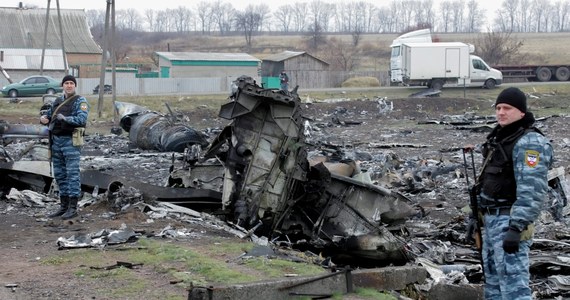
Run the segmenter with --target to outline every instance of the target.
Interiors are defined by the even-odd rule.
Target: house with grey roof
[[[0,65],[7,73],[12,81],[18,81],[29,76],[37,75],[41,65],[42,49],[0,48]],[[46,49],[44,55],[44,61],[43,74],[56,78],[62,78],[65,73],[66,67],[61,49]],[[0,86],[9,83],[8,80],[4,76],[0,76]]]
[[[230,82],[243,75],[247,75],[259,81],[260,76],[261,60],[245,53],[220,53],[198,52],[154,52],[158,56],[159,74],[159,78],[201,78],[216,77],[227,78]]]
[[[2,20],[2,30],[0,30],[0,49],[21,49],[34,50],[25,55],[26,59],[37,61],[37,57],[31,58],[39,54],[41,62],[41,51],[44,47],[44,35],[46,28],[46,18],[47,20],[47,32],[45,46],[46,50],[50,49],[49,53],[57,53],[57,49],[65,48],[65,58],[61,50],[62,61],[66,60],[72,73],[80,77],[99,77],[102,49],[93,39],[87,21],[85,11],[81,9],[60,9],[61,21],[63,36],[63,44],[61,37],[57,9],[50,9],[49,20],[46,8],[0,7],[0,20]],[[40,65],[22,62],[17,68],[25,67],[34,68],[29,70],[38,73]],[[4,66],[6,62],[0,61],[0,65],[9,72],[11,71]],[[46,61],[44,56],[44,70]]]
[[[261,67],[262,81],[265,87],[270,88],[279,88],[279,75],[282,70],[285,70],[289,77],[289,88],[291,89],[298,85],[301,88],[318,88],[329,87],[329,64],[322,60],[305,52],[285,51],[279,53],[273,54],[263,58]]]

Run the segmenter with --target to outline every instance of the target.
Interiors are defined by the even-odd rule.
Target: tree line
[[[120,30],[156,32],[197,32],[207,35],[220,35],[244,33],[247,41],[252,35],[261,32],[302,33],[320,32],[351,33],[398,33],[407,31],[409,28],[430,27],[434,32],[455,33],[490,31],[511,32],[558,32],[567,31],[570,24],[570,0],[505,0],[495,9],[484,8],[477,0],[447,0],[436,3],[432,0],[392,0],[388,5],[380,6],[364,1],[340,1],[332,4],[321,0],[313,0],[280,5],[272,11],[267,4],[250,4],[242,10],[234,8],[231,2],[219,0],[213,1],[198,1],[193,7],[180,6],[174,9],[146,10],[142,13],[133,8],[116,11],[116,27]],[[86,10],[90,28],[104,27],[105,10]]]

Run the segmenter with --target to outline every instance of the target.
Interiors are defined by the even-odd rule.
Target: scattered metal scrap
[[[131,263],[127,262],[117,261],[118,262],[114,265],[107,266],[101,267],[97,267],[91,266],[90,269],[99,270],[112,270],[117,268],[121,268],[134,269],[139,268],[143,266],[143,263]]]
[[[419,92],[414,93],[409,96],[411,98],[416,98],[435,97],[439,97],[441,93],[441,90],[436,90],[432,88],[428,88],[430,89],[426,89]]]
[[[120,124],[123,129],[128,132],[130,140],[143,150],[155,150],[169,152],[182,152],[190,145],[197,144],[203,146],[209,145],[206,138],[198,131],[186,125],[179,123],[172,113],[167,117],[153,111],[149,111],[143,107],[133,104],[122,102],[115,102],[115,108],[120,116]]]
[[[390,154],[374,155],[353,151],[349,160],[342,156],[336,161],[309,162],[309,145],[304,142],[310,124],[301,119],[298,94],[260,88],[251,78],[242,77],[236,83],[230,102],[221,108],[220,116],[234,121],[215,138],[206,151],[202,154],[202,143],[188,143],[182,138],[170,143],[184,148],[183,166],[170,171],[167,187],[159,187],[118,176],[109,175],[98,169],[84,172],[85,190],[103,190],[112,199],[137,201],[145,197],[176,203],[210,200],[215,214],[229,223],[216,222],[192,210],[170,209],[144,204],[144,210],[150,218],[162,218],[173,213],[185,215],[185,221],[202,223],[206,221],[244,238],[258,240],[258,235],[275,245],[316,248],[325,254],[334,254],[339,261],[347,257],[366,258],[372,265],[403,264],[411,260],[436,270],[430,270],[434,280],[443,280],[454,283],[472,282],[479,283],[482,277],[475,251],[466,244],[461,210],[444,205],[445,200],[436,194],[437,189],[462,189],[461,166],[445,161],[405,161]],[[568,277],[556,275],[569,271],[568,242],[570,235],[564,220],[570,215],[564,168],[549,171],[550,214],[542,214],[536,233],[549,239],[535,239],[532,256],[533,287],[540,295],[569,296]],[[130,130],[133,123],[141,121],[142,143],[145,148],[162,151],[164,145],[158,146],[164,139],[143,124],[164,128],[175,125],[175,119],[159,115],[132,104],[120,104],[124,108],[121,121]],[[0,156],[9,165],[0,165],[11,173],[17,171],[36,178],[12,176],[15,181],[42,184],[46,168],[18,168],[16,162],[24,162],[6,155]],[[474,124],[479,128],[488,127],[490,119],[467,114],[459,117],[447,116],[436,124],[460,126]],[[61,239],[60,247],[83,247],[100,246],[99,241],[104,241],[104,233]],[[166,237],[185,237],[193,234],[182,229],[166,228],[161,234]],[[437,225],[432,215],[446,213],[456,215],[450,222]],[[25,137],[36,136],[24,126],[15,128]],[[415,195],[425,201],[420,208],[404,191]],[[331,149],[319,149],[340,156],[341,148],[328,145]],[[389,182],[397,191],[374,185],[380,181]],[[369,172],[362,171],[355,160],[364,160]],[[135,144],[141,136],[131,132],[129,136]],[[137,190],[131,198],[120,191]],[[132,203],[117,202],[121,208]],[[392,144],[416,147],[425,146],[409,144]],[[42,204],[25,199],[32,206]],[[23,193],[13,199],[30,196]]]
[[[80,234],[74,235],[68,238],[60,237],[57,241],[58,248],[59,250],[71,248],[84,248],[93,247],[102,248],[108,245],[113,245],[130,242],[137,240],[140,234],[135,232],[133,229],[128,228],[123,224],[120,229],[112,230],[103,229],[98,232],[90,234]]]

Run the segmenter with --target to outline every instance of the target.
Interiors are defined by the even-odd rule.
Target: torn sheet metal
[[[10,124],[4,121],[0,120],[0,138],[3,140],[17,138],[47,138],[49,133],[48,127],[43,125],[15,124]]]
[[[21,190],[24,189],[30,189],[36,191],[48,192],[50,188],[53,178],[51,174],[50,162],[46,161],[10,161],[8,162],[0,162],[0,178],[3,187],[15,187]]]
[[[12,188],[6,198],[13,201],[19,202],[28,207],[45,207],[47,202],[53,202],[54,200],[42,194],[32,191],[28,190],[24,190],[20,191],[14,188]]]
[[[249,230],[257,226],[261,220],[262,225],[256,231],[256,235],[265,236],[277,241],[282,240],[292,243],[307,243],[316,248],[333,252],[339,255],[367,258],[378,265],[403,264],[409,259],[405,249],[405,242],[386,229],[385,224],[397,224],[416,213],[413,203],[398,193],[353,178],[331,174],[324,164],[309,165],[299,98],[295,91],[287,92],[259,87],[250,77],[240,77],[235,83],[235,88],[229,102],[221,107],[219,116],[233,121],[213,141],[200,160],[196,164],[211,158],[217,158],[225,168],[222,190],[223,208],[227,219]]]
[[[60,237],[58,238],[57,243],[59,249],[96,247],[100,248],[109,245],[115,245],[135,241],[141,235],[123,225],[121,229],[115,230],[103,229],[98,232],[89,234],[82,234],[74,235],[68,238]]]
[[[215,209],[220,207],[221,192],[205,189],[181,188],[156,186],[121,177],[106,174],[96,170],[82,170],[81,175],[82,185],[87,189],[92,189],[95,187],[103,191],[110,189],[118,189],[122,187],[131,187],[140,191],[145,199],[160,201],[166,201],[188,207],[206,209]]]
[[[191,145],[197,144],[203,146],[207,146],[208,142],[200,132],[186,125],[179,123],[173,118],[169,118],[156,112],[149,111],[137,105],[123,102],[115,102],[115,108],[121,116],[120,123],[121,127],[129,133],[129,139],[140,148],[144,150],[154,150],[163,151],[182,152]]]

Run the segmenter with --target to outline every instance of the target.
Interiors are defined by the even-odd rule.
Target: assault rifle
[[[480,254],[482,251],[482,237],[481,235],[482,221],[480,218],[478,208],[478,196],[480,192],[480,183],[476,175],[474,160],[473,149],[472,147],[464,147],[463,150],[463,156],[465,172],[465,175],[470,203],[469,203],[472,213],[470,217],[467,234],[467,241],[474,241],[477,249]],[[473,179],[474,183],[475,184],[471,185],[469,180],[467,159],[466,156],[466,152],[469,152],[471,157],[471,165],[473,172]]]

